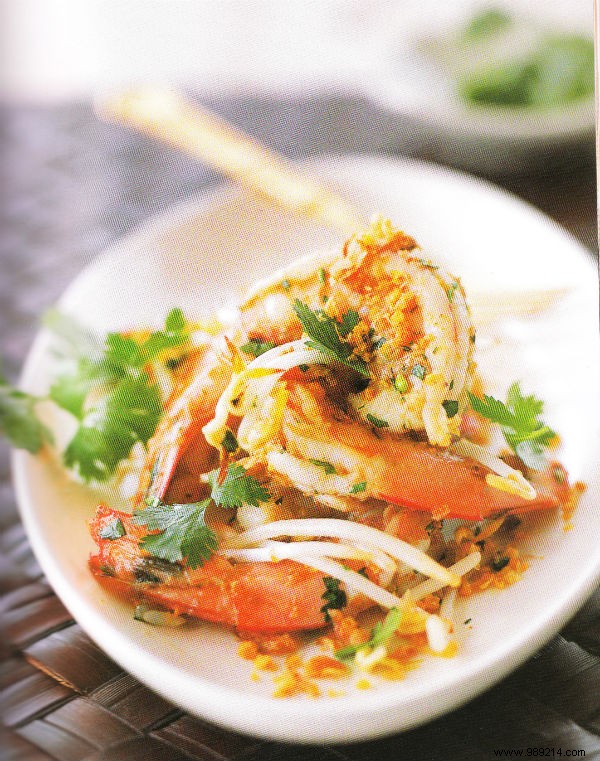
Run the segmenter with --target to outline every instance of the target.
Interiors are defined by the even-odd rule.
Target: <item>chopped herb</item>
[[[450,382],[449,387],[450,392],[453,388],[454,386],[454,380],[453,378]]]
[[[111,577],[115,577],[116,573],[115,569],[111,566],[107,564],[100,564],[99,568],[103,576]]]
[[[104,526],[99,532],[100,539],[115,540],[123,537],[126,533],[125,528],[121,520],[116,517],[114,520]]]
[[[440,268],[439,267],[431,263],[431,261],[423,259],[418,259],[419,263],[424,267],[432,270],[436,270]]]
[[[235,436],[229,428],[228,428],[221,442],[221,446],[229,453],[233,453],[238,450],[239,445],[237,440]]]
[[[301,364],[297,367],[303,372],[307,372],[309,369],[309,365],[305,364]]]
[[[425,530],[428,534],[432,533],[435,527],[435,521],[431,520],[425,527]]]
[[[165,366],[168,370],[173,371],[182,364],[184,357],[179,357],[175,358],[170,358],[165,361]]]
[[[281,283],[281,285],[286,291],[290,289],[291,287],[290,281],[288,279],[284,279]]]
[[[394,377],[392,382],[394,387],[399,393],[404,394],[408,389],[408,382],[402,374],[399,374]]]
[[[497,553],[495,558],[492,560],[491,565],[493,572],[499,572],[509,564],[510,558],[506,556],[501,555]]]
[[[23,392],[13,387],[4,379],[0,376],[0,431],[10,442],[14,447],[24,449],[34,454],[38,452],[44,444],[52,441],[52,436],[50,432],[36,416],[35,411],[36,404],[40,401],[38,397]]]
[[[372,347],[371,347],[373,351],[375,351],[379,349],[382,345],[386,343],[387,339],[384,337],[380,337],[380,338],[373,340]]]
[[[232,462],[228,467],[225,477],[219,484],[220,469],[212,471],[208,477],[212,488],[211,497],[216,504],[228,507],[237,508],[244,504],[258,506],[260,502],[265,502],[269,500],[271,495],[261,484],[240,465]]]
[[[309,339],[306,345],[334,358],[363,375],[369,377],[368,365],[361,358],[353,357],[354,347],[348,342],[344,340],[347,336],[356,326],[360,319],[356,311],[350,310],[344,314],[340,322],[329,316],[321,310],[313,311],[307,305],[296,299],[294,309]]]
[[[149,501],[147,508],[134,511],[133,520],[136,525],[144,525],[151,531],[161,532],[143,537],[140,542],[140,547],[155,556],[173,563],[184,560],[191,569],[201,566],[213,555],[217,548],[218,542],[216,535],[205,523],[205,511],[211,500],[187,504],[168,505],[156,498]]]
[[[423,380],[426,374],[426,369],[423,365],[419,364],[415,364],[412,368],[411,375],[422,380]]]
[[[360,482],[355,484],[354,484],[351,489],[350,493],[353,494],[361,493],[365,491],[367,486],[366,482]]]
[[[240,347],[241,351],[252,356],[257,357],[274,348],[275,348],[276,344],[268,341],[263,341],[259,339],[250,339],[247,343]]]
[[[336,469],[331,463],[324,461],[309,458],[309,462],[318,467],[323,468],[327,475],[336,474]]]
[[[382,428],[389,427],[389,423],[386,421],[378,418],[370,413],[366,413],[366,418],[371,424],[377,428]]]
[[[318,273],[319,282],[322,284],[326,284],[326,272],[324,268],[319,268]]]
[[[543,410],[543,402],[532,395],[528,396],[523,396],[518,383],[513,383],[508,391],[506,405],[493,397],[485,395],[481,398],[469,393],[469,398],[472,408],[482,416],[500,425],[505,439],[512,449],[529,468],[540,470],[545,467],[544,449],[556,435],[554,431],[547,426],[539,418]]]
[[[332,577],[324,577],[323,580],[326,590],[321,597],[325,602],[320,611],[324,614],[325,622],[329,623],[331,619],[329,611],[335,609],[343,609],[347,604],[347,596],[344,590],[340,588],[340,581]]]
[[[471,623],[472,619],[473,618],[469,618],[464,621],[464,625],[466,625],[470,623]]]
[[[458,400],[445,400],[442,405],[446,412],[447,418],[453,418],[458,413],[459,405]]]
[[[458,287],[458,283],[456,282],[452,282],[450,286],[446,289],[446,293],[449,301],[453,302],[455,292]]]
[[[367,648],[374,649],[379,646],[387,643],[393,636],[398,628],[402,619],[402,611],[398,608],[391,608],[388,612],[383,622],[377,622],[371,632],[371,636],[368,642],[360,645],[351,645],[338,650],[335,654],[336,658],[343,660],[355,656],[359,649]]]

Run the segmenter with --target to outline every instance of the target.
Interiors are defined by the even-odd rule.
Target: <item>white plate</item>
[[[365,157],[326,158],[312,164],[315,170],[368,212],[380,210],[415,235],[425,249],[461,276],[468,288],[513,289],[568,287],[569,296],[541,316],[529,321],[511,320],[487,339],[480,330],[483,370],[495,377],[492,388],[500,393],[510,380],[517,379],[548,402],[545,417],[561,434],[565,443],[561,456],[575,478],[582,478],[590,484],[575,517],[575,529],[564,533],[560,519],[546,520],[525,544],[536,556],[523,580],[505,591],[486,593],[461,604],[458,621],[471,617],[473,630],[459,624],[460,651],[456,659],[429,659],[402,682],[377,684],[371,691],[348,690],[346,697],[272,699],[270,675],[257,683],[249,680],[251,665],[236,656],[237,641],[229,632],[204,624],[178,630],[159,629],[133,621],[131,607],[109,596],[88,573],[85,562],[93,548],[85,523],[98,501],[97,495],[69,481],[51,459],[15,453],[14,468],[19,503],[32,546],[52,586],[81,625],[106,652],[143,682],[192,713],[236,730],[278,740],[306,742],[331,742],[364,739],[412,727],[454,708],[496,682],[544,644],[576,610],[597,583],[600,567],[598,496],[598,298],[596,272],[590,257],[573,239],[540,213],[485,183],[425,164]],[[60,306],[98,330],[160,322],[170,307],[179,305],[190,314],[205,314],[233,302],[241,287],[316,246],[336,244],[338,235],[299,222],[238,192],[218,191],[177,207],[119,243],[82,272],[65,293]],[[25,388],[39,393],[47,388],[52,362],[45,333],[37,338],[26,365],[23,380]]]

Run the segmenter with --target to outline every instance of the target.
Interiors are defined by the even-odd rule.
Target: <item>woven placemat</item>
[[[333,747],[303,747],[269,743],[228,732],[188,715],[155,694],[114,663],[82,632],[44,579],[18,519],[10,480],[7,449],[0,449],[0,612],[2,616],[0,681],[4,732],[0,746],[3,761],[173,761],[181,759],[292,761],[483,761],[500,757],[500,750],[543,748],[555,752],[577,751],[580,758],[600,760],[600,590],[560,635],[503,683],[456,712],[410,732],[373,742]],[[0,293],[4,372],[14,379],[36,327],[39,314],[54,301],[73,276],[103,247],[150,214],[218,179],[209,171],[124,131],[97,123],[86,103],[55,108],[4,109],[2,124],[3,168],[12,189],[0,206],[2,233]],[[295,156],[323,150],[369,150],[390,146],[398,135],[364,104],[335,101],[259,104],[249,101],[211,104],[266,142]],[[513,188],[545,207],[591,247],[595,246],[593,169],[560,179],[510,179]],[[370,135],[376,122],[380,145],[374,145]],[[418,146],[406,143],[403,152],[415,152]]]

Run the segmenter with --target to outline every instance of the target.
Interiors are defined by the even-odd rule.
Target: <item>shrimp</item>
[[[482,463],[464,443],[459,445],[461,416],[474,375],[473,351],[475,334],[461,282],[424,258],[413,239],[378,217],[364,234],[351,237],[341,255],[335,253],[304,259],[255,287],[242,306],[241,317],[251,334],[277,345],[256,358],[235,375],[218,403],[215,417],[202,428],[208,442],[217,447],[232,416],[237,419],[238,444],[254,458],[267,464],[270,473],[328,505],[348,511],[356,501],[375,498],[429,514],[478,520],[508,510],[521,511],[556,508],[561,502],[560,485],[541,478],[537,490],[518,469],[489,454]],[[304,325],[297,301],[303,301],[314,317],[308,340],[301,340]],[[332,357],[322,325],[334,331],[345,354]],[[282,316],[275,333],[270,333],[270,320],[277,311]],[[316,462],[327,463],[336,473],[326,473]]]
[[[345,317],[356,315],[355,322],[346,337],[355,357],[368,363],[369,384],[349,394],[348,400],[360,419],[368,423],[371,418],[383,420],[390,432],[424,431],[430,443],[447,447],[458,428],[460,418],[451,410],[463,408],[473,371],[474,331],[463,288],[459,280],[425,259],[412,238],[393,228],[387,220],[377,217],[366,232],[352,237],[345,245],[341,256],[336,251],[303,259],[253,288],[241,309],[241,318],[252,334],[279,345],[272,359],[289,349],[297,352],[302,329],[292,307],[296,298],[343,325]],[[298,357],[299,363],[324,361],[313,352],[312,356]],[[272,326],[272,314],[277,316],[276,327]]]
[[[108,589],[128,599],[137,598],[182,614],[234,627],[239,630],[276,633],[324,627],[325,621],[322,612],[325,574],[290,560],[283,560],[279,563],[255,562],[234,564],[220,555],[214,555],[199,568],[193,569],[152,557],[140,548],[139,541],[145,534],[145,528],[135,525],[131,516],[101,505],[89,528],[100,551],[89,560],[92,573]],[[102,529],[119,519],[125,529],[123,537],[111,540],[102,537]]]
[[[350,415],[334,407],[320,383],[296,385],[289,395],[281,433],[280,446],[269,449],[265,455],[270,470],[285,481],[318,500],[352,509],[352,502],[373,498],[438,517],[448,517],[479,520],[507,511],[525,511],[554,508],[563,503],[569,487],[564,468],[556,477],[556,463],[533,478],[537,486],[532,499],[517,493],[523,481],[527,490],[533,488],[518,471],[499,459],[500,469],[516,474],[514,493],[492,487],[489,482],[492,470],[474,459],[405,436],[399,437],[376,428],[363,426]],[[330,464],[329,473],[322,466],[323,462]]]
[[[201,498],[201,486],[198,475],[211,469],[218,463],[218,452],[207,443],[202,433],[202,427],[212,418],[217,401],[229,382],[232,372],[231,364],[223,361],[217,339],[198,350],[179,371],[177,383],[165,405],[165,412],[153,436],[149,441],[135,501],[138,505],[147,497],[156,497],[174,502],[190,502]]]

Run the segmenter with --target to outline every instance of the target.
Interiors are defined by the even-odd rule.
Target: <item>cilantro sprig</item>
[[[157,498],[153,498],[145,508],[135,511],[133,515],[133,523],[147,527],[149,531],[156,531],[161,533],[149,534],[141,539],[140,546],[154,556],[172,562],[186,560],[188,566],[193,569],[199,567],[214,554],[218,545],[217,537],[205,521],[205,511],[211,500],[185,504],[167,505]]]
[[[111,477],[120,461],[126,458],[137,441],[145,445],[156,429],[162,410],[159,388],[148,373],[148,365],[159,360],[163,352],[185,346],[189,340],[189,334],[182,311],[176,307],[168,315],[163,329],[150,333],[143,341],[115,332],[107,334],[104,344],[96,342],[68,319],[54,313],[49,326],[55,328],[75,349],[79,336],[84,344],[75,357],[70,369],[56,378],[49,392],[50,399],[77,418],[79,425],[63,456],[66,466],[75,470],[84,481],[104,481]],[[90,405],[90,396],[97,400]]]
[[[376,623],[372,629],[370,639],[365,643],[358,645],[352,645],[342,648],[335,653],[336,658],[343,660],[353,657],[360,649],[367,648],[374,649],[379,646],[385,644],[392,638],[401,622],[403,614],[401,609],[393,607],[389,610],[384,620]]]
[[[360,321],[358,313],[354,310],[348,310],[342,317],[339,322],[321,310],[314,311],[297,298],[294,303],[294,310],[300,321],[306,334],[310,339],[305,342],[308,347],[316,349],[346,365],[365,377],[369,377],[369,372],[366,362],[361,358],[353,356],[354,347],[345,339]]]
[[[257,479],[246,471],[243,466],[233,463],[228,466],[224,479],[220,481],[220,472],[218,468],[207,475],[211,486],[211,497],[217,505],[233,508],[237,508],[245,504],[256,506],[269,500],[271,496],[267,489],[259,483]]]
[[[187,504],[166,504],[156,497],[147,500],[147,506],[134,512],[134,524],[146,526],[151,533],[141,539],[140,546],[155,556],[171,562],[185,561],[190,568],[195,568],[201,565],[213,555],[218,546],[217,536],[205,522],[205,512],[212,500],[218,505],[234,508],[246,504],[256,505],[270,499],[270,494],[260,483],[239,464],[233,463],[228,466],[224,479],[220,482],[218,469],[209,473],[209,481],[211,485],[211,498],[203,501]]]
[[[43,423],[36,417],[35,408],[40,399],[36,397],[13,387],[0,375],[0,433],[6,437],[14,447],[24,449],[33,454],[37,453],[43,445],[52,441],[52,434]]]
[[[505,439],[511,448],[530,469],[542,470],[546,464],[544,450],[556,435],[539,417],[543,410],[543,402],[532,395],[524,396],[518,383],[513,383],[508,390],[506,404],[490,396],[485,395],[481,398],[469,393],[469,398],[472,409],[484,417],[500,425]]]

